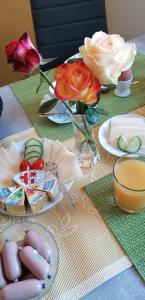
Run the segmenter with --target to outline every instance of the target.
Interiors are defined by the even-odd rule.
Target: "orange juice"
[[[114,191],[116,203],[117,203],[119,207],[128,212],[135,212],[139,211],[144,208],[145,208],[145,156],[134,154],[136,155],[126,155],[121,158],[115,163],[114,168]]]

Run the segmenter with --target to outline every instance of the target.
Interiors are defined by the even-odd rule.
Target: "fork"
[[[67,199],[70,205],[73,209],[76,209],[75,205],[73,204],[72,199],[65,186],[60,180],[58,173],[58,169],[56,164],[55,162],[49,163],[51,162],[47,162],[47,166],[50,173],[51,173],[55,176],[56,176],[57,179],[60,187],[62,190],[65,196],[66,194],[67,198]]]

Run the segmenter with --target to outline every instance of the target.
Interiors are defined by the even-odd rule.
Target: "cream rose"
[[[80,54],[84,62],[92,72],[95,77],[99,80],[101,84],[117,84],[117,81],[122,72],[128,70],[132,65],[134,61],[136,53],[136,44],[132,43],[125,42],[123,38],[119,35],[115,34],[107,34],[101,31],[96,33],[90,38],[86,37],[84,41],[84,45],[79,48]]]

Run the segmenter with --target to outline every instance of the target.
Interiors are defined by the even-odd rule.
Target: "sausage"
[[[45,288],[45,284],[43,283],[42,285],[41,282],[39,280],[35,279],[27,279],[29,280],[25,280],[14,283],[8,284],[7,286],[3,287],[0,293],[0,299],[3,300],[26,300],[39,296],[44,288]]]
[[[19,247],[24,247],[25,245],[23,238],[22,240],[17,241],[18,248]]]
[[[22,273],[22,269],[18,254],[18,247],[15,241],[6,240],[4,245],[2,249],[2,257],[4,265],[4,268],[6,276],[7,279],[12,281],[20,277]]]
[[[49,263],[50,260],[51,255],[52,257],[52,249],[48,243],[44,240],[44,238],[35,231],[33,230],[30,230],[26,231],[26,233],[24,237],[24,240],[25,244],[26,244],[36,249]]]
[[[6,285],[7,283],[4,272],[4,268],[2,259],[2,255],[0,252],[0,289]]]
[[[35,275],[35,277],[41,280],[44,280],[49,276],[50,266],[44,258],[34,249],[30,246],[26,246],[20,250],[20,258],[22,262],[28,269],[31,273]]]
[[[36,278],[35,275],[27,271],[22,278],[22,280],[31,279],[35,279]]]

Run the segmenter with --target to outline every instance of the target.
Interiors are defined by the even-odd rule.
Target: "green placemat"
[[[101,215],[104,219],[111,230],[119,242],[134,265],[140,274],[145,281],[145,211],[137,214],[129,214],[122,211],[117,207],[114,200],[112,185],[113,178],[112,174],[102,178],[95,182],[85,186],[85,189],[91,199]]]
[[[53,123],[47,119],[40,118],[38,114],[38,110],[40,102],[44,94],[48,93],[48,86],[45,82],[40,90],[39,94],[36,94],[36,88],[39,83],[39,75],[35,75],[27,79],[14,83],[10,85],[12,90],[23,107],[30,120],[40,136],[45,137],[56,140],[56,139],[63,140],[70,138],[73,134],[72,124],[58,125]],[[101,94],[101,98],[99,106],[104,108],[109,113],[108,117],[104,116],[100,117],[98,125],[102,124],[107,118],[110,118],[115,115],[122,114],[129,112],[145,104],[145,56],[141,54],[137,54],[133,67],[134,80],[139,80],[140,82],[135,85],[132,85],[132,92],[129,97],[123,98],[116,97],[112,91],[106,94]],[[48,75],[49,79],[53,81],[54,70],[51,70]]]
[[[29,119],[32,123],[38,133],[41,137],[46,137],[54,140],[58,139],[62,141],[63,140],[70,138],[73,134],[73,130],[72,125],[68,124],[62,125],[58,125],[54,123],[53,123],[46,118],[43,118],[39,116],[38,111],[41,99],[45,94],[49,94],[48,85],[48,84],[44,82],[40,89],[38,94],[36,94],[36,89],[39,84],[40,80],[40,74],[32,76],[31,77],[14,83],[10,85],[11,88],[17,98],[25,111]],[[49,80],[53,81],[54,71],[54,69],[48,73]]]

